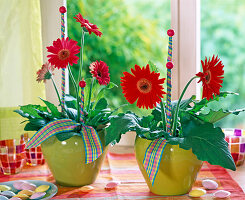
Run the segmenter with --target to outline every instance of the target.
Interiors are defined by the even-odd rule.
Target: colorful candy
[[[16,195],[14,192],[10,191],[4,191],[0,193],[0,194],[9,198],[10,198]]]
[[[35,185],[31,183],[25,182],[27,183],[23,183],[21,186],[21,190],[29,190],[34,191],[36,189],[36,185]]]
[[[35,189],[35,192],[43,192],[47,191],[50,187],[49,185],[42,185],[38,187]]]
[[[37,192],[33,194],[30,198],[31,199],[39,199],[45,196],[47,194],[44,192]]]
[[[17,197],[23,200],[25,200],[29,198],[29,196],[25,194],[18,194],[13,197]]]
[[[93,189],[94,191],[94,187],[89,185],[88,186],[84,186],[80,188],[80,191],[84,193],[87,193],[92,191]]]
[[[8,200],[22,200],[22,199],[17,197],[13,197]]]
[[[4,185],[0,185],[0,191],[7,191],[12,189],[8,186]]]
[[[107,191],[111,190],[116,189],[116,188],[119,184],[119,182],[116,182],[112,181],[108,183],[107,183],[105,187],[105,190],[109,190]]]
[[[22,190],[22,184],[27,183],[26,181],[17,181],[13,183],[13,187],[18,190]]]
[[[34,194],[34,191],[28,190],[23,190],[18,193],[19,194],[24,194],[28,196],[30,196]]]
[[[230,196],[232,194],[229,192],[224,190],[221,190],[217,191],[213,194],[215,197],[216,198],[226,198]]]
[[[0,200],[9,200],[7,197],[0,195]]]
[[[203,179],[202,184],[205,189],[211,190],[214,190],[218,188],[218,183],[212,180],[208,179],[204,180]]]
[[[192,197],[200,197],[206,194],[206,190],[200,188],[196,188],[194,189],[189,192],[189,196]]]

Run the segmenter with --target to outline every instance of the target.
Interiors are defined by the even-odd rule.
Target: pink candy
[[[39,199],[45,196],[47,194],[44,192],[36,192],[38,193],[34,193],[30,198],[31,199]]]
[[[230,196],[232,194],[230,192],[223,190],[218,190],[218,191],[214,193],[214,196],[217,198],[225,198]]]
[[[24,183],[28,183],[25,181],[17,181],[13,183],[13,187],[18,190],[22,190],[22,186]]]
[[[119,184],[119,182],[110,181],[112,182],[107,183],[105,187],[105,190],[112,190],[116,188]]]
[[[205,189],[214,190],[218,188],[218,183],[212,180],[208,179],[205,180],[204,181],[203,179],[202,184]]]
[[[27,183],[23,183],[21,186],[21,190],[29,190],[34,191],[36,188],[37,187],[33,184],[26,182]]]

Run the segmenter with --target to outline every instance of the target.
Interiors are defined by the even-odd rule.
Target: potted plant
[[[24,131],[37,131],[27,144],[27,148],[35,147],[41,144],[42,150],[49,167],[57,183],[67,186],[80,186],[90,184],[94,182],[98,174],[107,150],[105,143],[106,128],[109,124],[113,113],[117,110],[111,110],[105,97],[105,91],[116,86],[114,83],[110,82],[109,68],[105,62],[101,61],[95,61],[89,66],[91,77],[82,80],[84,36],[88,33],[101,37],[102,34],[97,27],[79,14],[74,17],[81,26],[81,51],[76,41],[64,37],[64,14],[66,11],[65,6],[60,8],[62,22],[61,27],[62,33],[61,37],[54,41],[52,46],[47,47],[48,55],[48,60],[37,73],[37,82],[45,82],[50,79],[54,86],[60,103],[58,107],[46,100],[41,99],[46,106],[36,105],[26,105],[15,111],[23,117],[27,118]],[[70,77],[73,85],[76,91],[76,97],[64,94],[64,69],[68,68]],[[60,96],[53,78],[54,67],[62,70],[62,98]],[[80,53],[80,61],[78,81],[76,82],[71,71],[71,66],[79,61],[78,53]]]
[[[132,112],[121,113],[110,121],[111,125],[107,130],[106,140],[106,144],[119,142],[121,135],[129,131],[135,131],[137,135],[135,142],[135,146],[136,158],[140,169],[152,193],[160,195],[181,195],[189,192],[196,178],[198,172],[202,165],[202,161],[206,161],[214,165],[219,165],[228,169],[235,170],[235,164],[229,151],[227,142],[221,128],[214,125],[214,123],[230,114],[239,114],[242,110],[229,111],[218,108],[219,103],[214,107],[209,106],[214,102],[229,95],[235,95],[234,93],[228,92],[219,92],[222,86],[224,71],[222,62],[219,58],[214,56],[201,62],[203,71],[196,74],[186,85],[178,101],[171,101],[171,69],[173,68],[172,57],[172,37],[174,34],[174,30],[168,30],[169,40],[168,61],[166,65],[167,69],[167,96],[166,101],[161,100],[165,94],[163,86],[165,79],[161,78],[155,65],[149,64],[142,68],[137,65],[131,69],[131,73],[125,71],[123,77],[121,77],[121,84],[124,96],[129,103],[137,102],[137,107],[149,108],[153,111],[147,116],[140,117]],[[187,88],[194,79],[199,79],[203,86],[202,100],[196,100],[195,94],[188,99],[182,100]]]

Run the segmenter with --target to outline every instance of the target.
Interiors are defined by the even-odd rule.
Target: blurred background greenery
[[[229,97],[222,102],[223,107],[232,109],[245,107],[245,36],[245,1],[229,0],[230,1],[217,0],[201,0],[201,58],[204,60],[205,56],[210,56],[213,54],[219,55],[224,64],[225,76],[222,91],[231,91],[241,94],[238,96]],[[245,128],[245,113],[241,113],[238,117],[231,115],[221,121],[219,125],[226,128],[231,128],[236,127]]]
[[[144,67],[150,60],[160,68],[163,77],[166,73],[164,66],[166,62],[168,37],[166,35],[166,30],[170,28],[170,23],[171,17],[169,0],[156,0],[154,1],[146,0],[67,0],[68,16],[68,33],[69,37],[80,42],[81,30],[80,25],[72,18],[79,12],[92,23],[96,24],[103,33],[101,39],[93,34],[85,36],[84,63],[84,77],[90,77],[88,66],[95,60],[102,60],[106,62],[110,68],[111,81],[119,85],[122,72],[128,70],[136,64]],[[245,67],[244,69],[245,58],[244,54],[245,50],[245,19],[245,2],[234,0],[225,1],[219,0],[201,0],[201,58],[203,59],[217,53],[222,60],[225,66],[225,77],[222,91],[231,91],[240,93],[240,96],[228,97],[229,101],[226,100],[222,102],[225,108],[240,108],[245,107]],[[220,122],[221,127],[241,127],[245,128],[245,114],[243,113],[236,117],[230,116]],[[121,86],[108,94],[110,100],[110,104],[114,107],[126,103],[122,94]],[[132,110],[138,114],[146,114],[147,110],[137,109],[135,105],[129,105],[126,109]],[[76,64],[72,69],[77,79],[78,67]],[[74,90],[71,85],[71,93],[74,94]]]
[[[109,66],[111,81],[120,86],[120,77],[123,76],[122,71],[129,71],[136,63],[140,66],[146,66],[149,60],[159,67],[163,76],[166,74],[165,65],[167,57],[167,50],[168,38],[166,32],[170,27],[170,1],[166,0],[145,1],[137,0],[67,0],[68,20],[68,33],[69,37],[80,42],[81,32],[80,24],[75,22],[74,16],[80,12],[84,18],[97,25],[103,34],[100,38],[93,34],[86,34],[85,37],[84,62],[84,72],[83,77],[90,77],[89,68],[89,64],[97,60],[103,60]],[[124,97],[123,98],[121,87],[115,88],[108,94],[111,106],[115,107],[127,103]],[[137,109],[135,104],[123,108],[126,110],[132,110],[140,115],[148,111],[147,110]],[[72,69],[77,78],[78,71],[78,67],[76,64]],[[74,94],[74,89],[70,83],[71,93]]]

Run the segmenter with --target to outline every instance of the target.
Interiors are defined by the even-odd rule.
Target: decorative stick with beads
[[[169,37],[168,53],[167,64],[166,63],[167,71],[167,92],[166,109],[166,115],[167,121],[166,125],[167,131],[169,134],[173,134],[171,132],[171,122],[172,118],[171,113],[171,91],[172,87],[171,82],[171,69],[173,68],[172,57],[172,38],[174,35],[174,31],[173,29],[169,29],[167,32],[167,33]]]
[[[62,76],[61,89],[62,93],[61,102],[62,111],[64,112],[65,104],[64,106],[65,102],[65,68],[62,68]],[[65,26],[64,17],[64,13],[66,13],[66,8],[63,6],[62,5],[59,9],[59,10],[61,14],[61,38],[63,39],[65,36]]]
[[[84,88],[86,87],[86,83],[83,78],[79,83],[79,85],[81,89],[81,97],[80,112],[80,122],[84,123]]]

